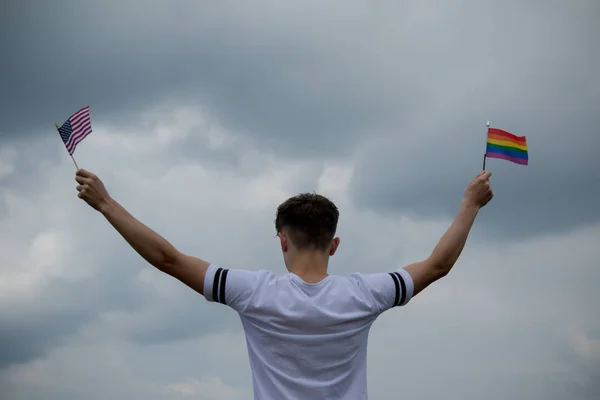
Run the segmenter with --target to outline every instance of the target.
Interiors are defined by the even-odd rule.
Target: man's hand
[[[490,179],[491,173],[486,171],[481,171],[468,185],[464,194],[464,200],[468,205],[480,208],[484,207],[493,197],[493,192],[491,188]]]
[[[110,203],[111,198],[102,181],[94,174],[83,169],[79,169],[76,173],[76,180],[79,184],[77,187],[78,192],[78,197],[82,199],[92,207],[97,210],[100,211]]]

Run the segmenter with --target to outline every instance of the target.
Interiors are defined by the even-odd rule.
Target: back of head
[[[321,195],[314,193],[303,193],[290,198],[284,202],[278,207],[276,216],[275,225],[277,233],[285,232],[289,239],[298,250],[316,250],[325,251],[330,247],[336,231],[339,215],[338,209],[332,201]]]

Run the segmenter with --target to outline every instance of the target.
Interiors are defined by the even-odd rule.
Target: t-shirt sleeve
[[[229,306],[238,312],[242,312],[249,302],[256,288],[257,278],[257,272],[237,269],[229,269],[223,268],[217,265],[211,264],[207,269],[204,282],[204,297],[210,302],[216,302]]]
[[[412,297],[414,288],[413,280],[408,272],[403,269],[399,269],[393,272],[387,273],[359,274],[354,275],[362,282],[367,295],[374,302],[378,311],[382,312],[394,307],[403,306],[407,304]]]

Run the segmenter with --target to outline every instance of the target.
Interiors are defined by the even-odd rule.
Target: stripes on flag
[[[488,128],[488,135],[486,151],[486,157],[502,159],[523,165],[528,165],[528,148],[526,138],[525,136],[517,136],[509,132],[495,128]]]
[[[68,152],[72,155],[76,148],[77,144],[81,142],[86,136],[92,133],[91,122],[91,118],[89,112],[89,106],[86,106],[71,116],[62,126],[58,128],[59,133]]]

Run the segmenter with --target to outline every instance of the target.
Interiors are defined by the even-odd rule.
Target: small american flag
[[[60,135],[70,155],[74,154],[77,144],[79,143],[88,135],[92,132],[91,124],[91,120],[89,112],[89,106],[86,106],[74,114],[61,126],[57,128]]]

